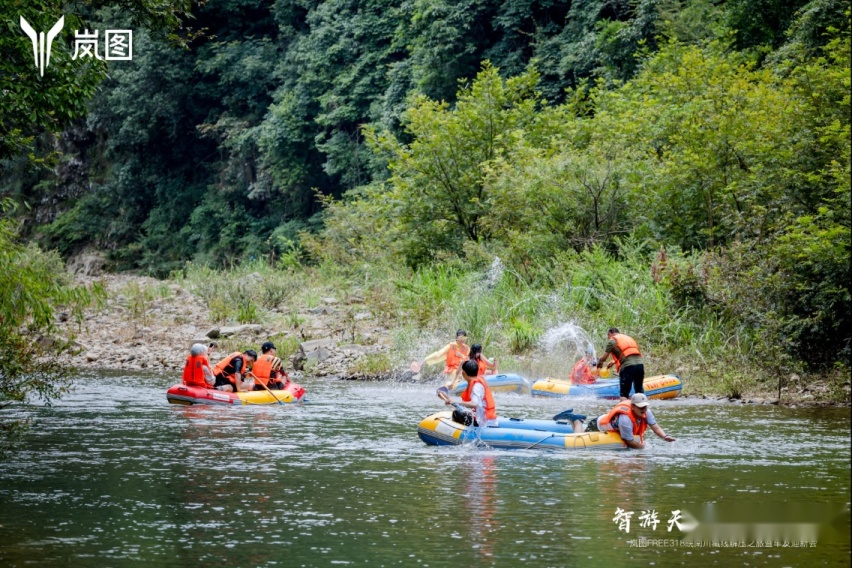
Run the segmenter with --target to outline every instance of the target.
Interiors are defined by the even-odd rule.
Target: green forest
[[[752,383],[770,391],[793,373],[848,386],[850,362],[850,14],[848,2],[836,0],[458,0],[206,0],[91,0],[79,2],[0,0],[0,117],[0,196],[3,200],[0,263],[32,270],[88,250],[103,251],[110,270],[223,283],[204,298],[217,306],[222,320],[253,321],[275,283],[304,281],[360,290],[389,325],[409,329],[469,329],[491,351],[521,355],[531,349],[548,325],[571,318],[598,337],[613,324],[640,339],[665,364],[687,361],[707,377],[708,389],[735,394]],[[72,60],[73,29],[133,28],[133,61]],[[61,13],[68,21],[44,78],[34,71],[32,49],[18,24],[20,14],[46,31]],[[25,336],[32,314],[16,300],[21,285],[4,284],[1,316]],[[99,294],[59,282],[49,296],[80,305],[96,302]],[[267,290],[239,284],[252,271],[264,274]],[[485,282],[496,264],[503,268],[497,281]],[[286,288],[269,306],[288,303]],[[20,281],[41,281],[37,272]]]

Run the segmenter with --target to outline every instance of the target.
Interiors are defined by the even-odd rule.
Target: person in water
[[[606,414],[591,419],[585,431],[599,431],[604,432],[617,431],[627,446],[633,449],[645,449],[644,433],[648,427],[660,438],[668,442],[675,442],[675,438],[666,434],[658,424],[653,414],[649,408],[649,400],[644,393],[636,393],[628,400],[621,401]]]
[[[197,342],[191,347],[189,356],[187,357],[183,373],[182,380],[185,385],[190,386],[204,388],[213,388],[215,380],[208,358],[208,350],[206,346]]]
[[[479,366],[475,360],[467,360],[461,366],[462,377],[468,382],[467,387],[461,395],[461,403],[454,403],[473,410],[474,425],[498,426],[497,413],[492,393],[483,377],[478,376]],[[447,393],[439,392],[439,396],[449,405],[454,404]]]
[[[645,374],[643,360],[636,341],[631,337],[620,333],[618,328],[612,327],[607,332],[608,341],[606,345],[604,354],[596,364],[599,371],[608,357],[612,354],[613,362],[608,367],[614,364],[620,379],[620,398],[623,402],[630,396],[631,386],[635,393],[644,393],[644,378]]]
[[[257,359],[257,353],[253,350],[246,350],[244,353],[236,352],[232,353],[223,359],[214,367],[213,371],[215,378],[215,389],[229,392],[243,392],[252,390],[253,386],[253,381],[249,380],[244,380],[252,365]]]
[[[269,389],[274,390],[283,390],[287,382],[289,382],[289,377],[283,369],[283,364],[281,359],[276,356],[276,348],[272,342],[268,341],[262,344],[261,349],[262,353],[256,362],[253,364],[251,373],[255,380],[254,391],[265,390],[264,385]]]
[[[467,334],[464,330],[460,329],[456,333],[456,337],[455,341],[450,343],[443,348],[427,356],[421,365],[430,365],[438,363],[443,360],[445,361],[445,367],[443,371],[444,377],[444,386],[447,390],[458,381],[461,364],[469,359],[470,351],[470,347],[466,344],[467,338]]]

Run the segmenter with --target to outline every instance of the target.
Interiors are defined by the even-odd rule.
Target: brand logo
[[[20,20],[20,26],[30,39],[33,46],[33,53],[36,67],[40,70],[40,76],[44,77],[44,70],[50,64],[51,49],[54,38],[57,36],[64,26],[64,16],[61,17],[47,33],[41,32],[37,34],[34,28],[21,15]]]
[[[91,32],[87,29],[82,33],[76,29],[74,33],[75,39],[72,60],[88,58],[93,59],[111,61],[132,61],[133,50],[132,41],[133,30],[106,30],[104,34],[104,55],[99,54],[99,29]],[[47,34],[43,32],[39,33],[21,15],[20,26],[32,42],[35,65],[39,70],[42,77],[50,61],[53,40],[62,31],[64,24],[64,15],[60,18]]]

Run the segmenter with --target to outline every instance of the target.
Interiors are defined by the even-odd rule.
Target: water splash
[[[494,288],[499,282],[504,272],[505,267],[499,257],[495,256],[495,257],[487,273],[486,280],[486,285],[489,290]]]
[[[543,334],[540,340],[540,344],[544,352],[548,354],[556,354],[569,357],[574,361],[582,357],[586,357],[591,360],[596,360],[594,344],[589,334],[579,326],[572,322],[565,322],[549,329]]]

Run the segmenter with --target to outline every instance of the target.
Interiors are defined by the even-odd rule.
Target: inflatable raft
[[[574,384],[568,380],[545,378],[534,382],[531,388],[532,395],[536,396],[561,398],[566,397],[588,397],[612,399],[619,398],[619,378],[599,380],[591,384]],[[644,392],[650,399],[671,399],[680,395],[682,388],[682,381],[677,375],[670,374],[644,378]],[[634,394],[632,388],[630,394]]]
[[[279,404],[279,402],[286,404],[301,402],[305,393],[305,388],[295,383],[291,382],[286,385],[284,390],[271,391],[274,395],[265,390],[234,393],[179,384],[173,386],[167,390],[167,399],[170,403],[186,405],[199,404],[226,405],[258,405]]]
[[[492,392],[506,392],[522,394],[529,394],[531,390],[530,382],[525,378],[515,374],[499,374],[495,375],[486,375],[485,380]],[[467,387],[467,381],[462,380],[457,384],[456,388],[449,392],[459,396]]]
[[[579,434],[574,433],[571,424],[549,420],[534,420],[510,418],[498,418],[498,426],[479,428],[465,425],[452,421],[452,411],[442,411],[423,418],[418,427],[418,435],[427,445],[460,445],[466,443],[481,443],[489,447],[504,449],[558,449],[563,450],[606,449],[624,450],[626,446],[617,433],[588,432]]]

